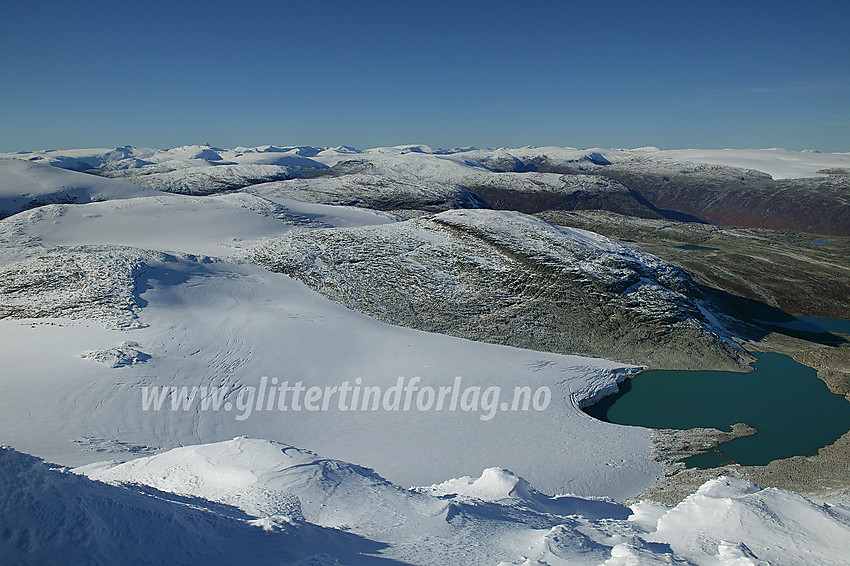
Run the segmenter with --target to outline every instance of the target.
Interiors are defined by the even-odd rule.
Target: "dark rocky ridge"
[[[449,212],[390,225],[291,233],[257,247],[251,259],[271,269],[299,279],[324,295],[354,309],[390,323],[487,342],[553,352],[589,355],[665,368],[688,369],[724,368],[741,371],[750,357],[717,335],[724,330],[708,320],[704,309],[712,307],[685,273],[668,263],[590,234],[568,232],[521,214],[479,210]]]
[[[586,175],[559,175],[543,173],[501,173],[497,175],[483,175],[462,180],[463,186],[480,197],[487,207],[499,210],[513,210],[529,214],[550,210],[608,210],[622,214],[650,218],[663,218],[664,216],[621,183],[605,178]]]
[[[354,206],[389,212],[401,211],[413,215],[438,212],[459,208],[481,208],[486,206],[479,196],[467,189],[436,182],[420,183],[410,180],[391,178],[374,174],[357,173],[340,177],[328,177],[308,179],[292,179],[287,181],[262,183],[247,187],[243,191],[265,197],[291,199],[311,203]]]
[[[637,157],[604,165],[591,160],[561,161],[541,155],[532,158],[508,160],[503,156],[493,159],[482,159],[482,163],[498,171],[530,171],[562,174],[598,176],[619,182],[630,190],[636,199],[658,215],[637,214],[602,205],[597,208],[638,216],[698,221],[706,223],[777,229],[788,229],[825,234],[850,235],[850,176],[842,169],[824,171],[830,176],[796,179],[774,179],[769,175],[759,171],[714,165],[663,161]]]
[[[654,206],[690,215],[705,223],[776,229],[788,229],[834,235],[850,235],[850,177],[836,176],[822,178],[774,180],[751,171],[724,168],[713,170],[711,175],[703,175],[700,167],[672,167],[667,171],[631,171],[614,165],[605,169],[605,176],[619,181],[638,193]]]

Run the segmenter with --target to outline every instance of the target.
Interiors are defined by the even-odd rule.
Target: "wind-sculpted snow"
[[[305,521],[319,526],[340,529],[387,547],[381,556],[414,564],[494,564],[519,557],[530,539],[536,538],[538,531],[554,528],[566,521],[574,525],[581,522],[591,529],[613,519],[622,522],[629,514],[628,508],[611,502],[570,497],[550,498],[529,487],[497,500],[472,496],[443,488],[409,490],[393,485],[369,469],[344,462],[326,459],[310,452],[286,445],[251,439],[238,438],[215,444],[182,448],[115,466],[96,464],[76,470],[92,478],[113,483],[135,483],[184,496],[196,497],[235,507],[254,517],[267,528]],[[490,482],[494,473],[504,474],[527,486],[527,482],[505,471],[488,470],[479,482]],[[600,544],[596,549],[597,563],[605,559],[605,548]],[[568,549],[573,554],[581,549]]]
[[[842,564],[850,554],[850,538],[846,533],[850,523],[850,508],[842,506],[816,505],[796,494],[772,488],[764,489],[743,480],[724,477],[708,482],[677,506],[669,510],[655,508],[660,517],[648,520],[643,526],[649,531],[643,538],[647,541],[669,544],[673,552],[698,563],[703,555],[714,550],[720,564]],[[635,506],[635,523],[640,523],[654,506],[644,503]]]
[[[291,540],[290,552],[298,552],[311,541],[307,533],[327,535],[325,552],[334,559],[345,549],[343,536],[362,551],[361,561],[375,556],[410,564],[528,564],[568,565],[655,564],[734,565],[744,564],[839,565],[850,550],[850,507],[818,506],[794,494],[730,478],[713,479],[675,508],[644,501],[628,507],[600,499],[545,495],[511,472],[497,468],[485,469],[479,478],[463,477],[420,489],[402,489],[369,469],[321,456],[286,444],[239,437],[225,442],[180,448],[122,464],[100,463],[77,469],[77,473],[118,486],[129,485],[133,495],[149,493],[166,501],[187,502],[214,515],[244,513],[242,520],[270,532],[269,541]]]
[[[628,508],[608,501],[567,496],[551,497],[536,491],[525,480],[501,469],[487,469],[479,478],[461,478],[413,491],[396,486],[371,470],[280,443],[240,438],[213,444],[184,447],[118,465],[106,462],[81,468],[72,473],[6,447],[0,448],[0,518],[4,526],[0,546],[4,559],[20,565],[65,562],[92,564],[294,564],[543,565],[620,565],[641,564],[838,566],[850,552],[850,508],[814,504],[797,495],[729,478],[713,479],[675,508],[643,501]]]
[[[390,565],[397,562],[376,557],[383,546],[353,534],[304,522],[278,522],[271,528],[263,528],[254,517],[235,507],[199,498],[182,496],[144,486],[118,487],[90,480],[5,447],[0,447],[0,517],[3,527],[0,537],[0,554],[3,562],[20,566],[48,564],[126,565],[231,565],[236,564],[269,565],[287,564],[334,565],[337,558],[347,564]]]
[[[301,280],[323,294],[350,307],[392,323],[484,341],[557,352],[599,355],[666,367],[736,367],[739,352],[719,336],[724,331],[704,318],[699,291],[683,271],[664,261],[589,232],[558,227],[518,213],[477,210],[455,210],[396,224],[359,228],[289,233],[256,248],[250,256],[257,262]]]

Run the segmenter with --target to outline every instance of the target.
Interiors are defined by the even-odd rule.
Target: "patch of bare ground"
[[[745,479],[764,487],[772,487],[796,492],[816,502],[826,502],[844,504],[850,503],[850,431],[832,444],[820,449],[815,456],[799,456],[773,461],[765,466],[741,466],[737,464],[708,469],[673,469],[667,477],[632,500],[651,500],[670,505],[675,505],[694,492],[706,481],[722,476],[730,476]]]
[[[621,241],[630,246],[660,257],[688,271],[702,285],[784,311],[773,315],[817,316],[850,319],[850,237],[822,235],[784,230],[726,227],[702,224],[638,218],[602,211],[546,211],[537,215],[545,220],[563,226],[587,229]]]

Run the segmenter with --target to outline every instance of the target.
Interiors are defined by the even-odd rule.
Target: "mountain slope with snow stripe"
[[[28,162],[17,159],[0,158],[0,218],[4,218],[25,210],[53,203],[85,203],[117,199],[125,199],[161,194],[154,190],[125,182],[108,180],[92,175],[88,175],[55,167]]]
[[[208,197],[196,197],[162,193],[144,198],[127,198],[120,201],[98,202],[81,205],[52,205],[25,212],[7,220],[8,230],[4,231],[7,249],[0,256],[0,265],[4,255],[10,255],[9,246],[20,246],[17,256],[56,246],[101,245],[117,245],[161,251],[221,257],[232,256],[251,246],[249,242],[283,234],[293,229],[326,228],[387,223],[397,221],[393,216],[364,209],[326,206],[281,199],[266,199],[246,193],[227,194]]]

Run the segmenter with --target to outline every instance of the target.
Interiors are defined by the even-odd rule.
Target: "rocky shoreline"
[[[817,503],[850,504],[850,431],[832,444],[820,449],[815,456],[797,456],[787,459],[775,460],[764,466],[743,466],[736,464],[710,469],[686,468],[675,463],[669,475],[660,482],[629,501],[650,500],[669,505],[677,504],[694,492],[706,481],[723,476],[729,476],[747,480],[766,488],[770,487],[793,491]]]
[[[652,433],[653,452],[656,460],[662,462],[673,470],[680,470],[686,467],[681,461],[691,456],[706,453],[721,444],[737,438],[754,435],[759,431],[746,423],[736,423],[731,426],[731,432],[727,432],[714,428],[674,429],[655,429]]]
[[[740,423],[732,426],[732,432],[724,432],[716,429],[658,430],[652,432],[653,448],[656,459],[668,466],[668,473],[662,481],[648,489],[630,501],[647,499],[670,505],[678,504],[706,481],[723,476],[735,477],[756,483],[762,487],[772,487],[796,492],[815,502],[850,504],[850,430],[833,443],[818,450],[816,455],[795,457],[775,460],[764,466],[744,466],[737,464],[708,469],[686,468],[682,462],[687,457],[707,451],[721,443],[757,432],[751,427]],[[831,346],[820,345],[780,334],[771,334],[762,341],[747,344],[748,349],[786,354],[799,362],[814,368],[833,393],[844,395],[850,402],[850,343]]]

